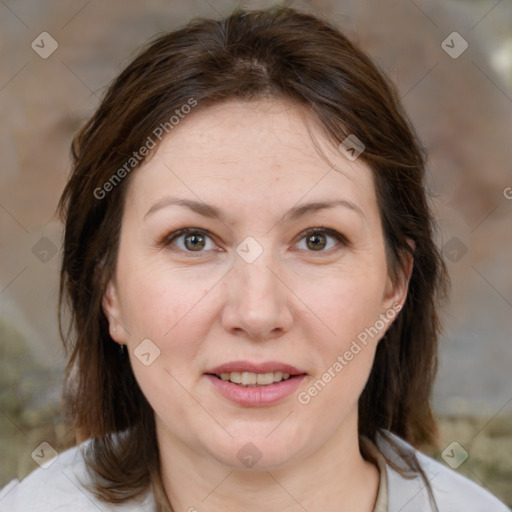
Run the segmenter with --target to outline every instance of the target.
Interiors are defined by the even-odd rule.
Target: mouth
[[[299,377],[305,376],[306,372],[288,364],[277,362],[271,362],[260,364],[240,361],[222,365],[204,373],[223,381],[228,382],[243,387],[262,387],[275,385]]]
[[[260,386],[266,386],[288,380],[293,377],[288,373],[284,373],[280,371],[275,372],[260,373],[246,372],[224,372],[219,375],[213,373],[213,375],[221,380],[231,382],[231,383],[247,387]]]

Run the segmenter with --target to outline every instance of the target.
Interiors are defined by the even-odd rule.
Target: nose
[[[293,293],[286,285],[277,267],[270,258],[265,257],[265,252],[255,261],[249,264],[237,255],[233,269],[226,275],[227,299],[222,314],[222,324],[227,331],[237,336],[242,336],[254,341],[263,341],[280,337],[291,329],[293,322],[293,317],[291,309]]]

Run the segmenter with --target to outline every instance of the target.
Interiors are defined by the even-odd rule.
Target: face
[[[357,402],[368,377],[378,342],[405,300],[406,283],[393,284],[388,276],[383,235],[371,170],[359,159],[353,162],[323,141],[321,129],[311,120],[309,133],[299,106],[275,100],[262,100],[254,103],[232,101],[194,111],[162,141],[152,158],[133,174],[127,193],[115,278],[110,282],[103,303],[114,341],[127,345],[134,374],[155,413],[159,442],[232,466],[247,465],[247,456],[260,458],[259,467],[284,467],[357,430]],[[319,142],[321,154],[315,147],[312,136]]]

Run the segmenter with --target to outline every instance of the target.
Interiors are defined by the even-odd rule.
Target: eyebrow
[[[152,214],[161,209],[170,206],[180,206],[188,208],[198,214],[210,218],[217,218],[224,222],[226,218],[223,212],[217,207],[206,203],[193,200],[170,197],[164,197],[151,206],[144,216],[145,219]],[[366,218],[362,209],[351,201],[343,199],[338,200],[324,201],[306,203],[292,208],[283,216],[282,220],[288,221],[292,221],[311,213],[325,209],[332,208],[336,206],[343,206],[351,210],[364,218]]]

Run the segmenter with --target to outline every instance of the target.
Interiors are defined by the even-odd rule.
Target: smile
[[[288,380],[290,377],[290,373],[284,373],[280,371],[263,373],[243,372],[225,372],[215,376],[224,381],[229,381],[235,384],[246,386],[265,386],[280,382],[284,380]]]
[[[216,391],[225,398],[239,405],[248,407],[271,405],[277,403],[293,394],[307,374],[303,371],[293,366],[280,362],[253,363],[246,361],[237,361],[231,363],[227,363],[212,369],[205,373],[205,377],[210,381]]]

